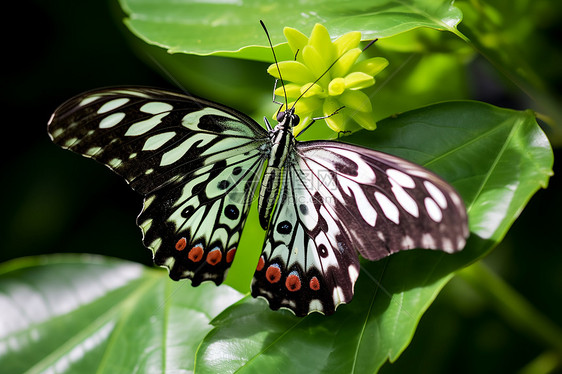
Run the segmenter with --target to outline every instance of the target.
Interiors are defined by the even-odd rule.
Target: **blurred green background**
[[[0,231],[0,261],[31,255],[67,252],[94,253],[117,257],[152,265],[151,253],[141,245],[141,233],[134,222],[142,201],[122,180],[95,162],[89,162],[52,144],[47,136],[46,125],[52,111],[65,100],[76,94],[94,88],[115,85],[149,85],[171,88],[171,83],[144,63],[132,50],[125,35],[126,29],[117,22],[108,1],[37,0],[10,6],[4,16],[11,19],[2,25],[6,41],[1,95],[2,111],[8,114],[3,123],[1,216]],[[536,364],[547,369],[552,358],[545,347],[527,332],[520,331],[498,312],[490,302],[459,279],[454,279],[444,290],[423,318],[411,345],[394,365],[384,365],[382,372],[477,372],[484,373],[513,372]],[[505,240],[483,261],[556,324],[562,327],[562,241],[560,237],[562,206],[562,178],[560,174],[560,149],[555,148],[555,172],[548,189],[539,191],[513,226]],[[528,104],[525,97],[505,81],[486,60],[480,58],[470,62],[469,71],[475,81],[469,93],[471,98],[514,109],[526,109]],[[562,13],[559,4],[553,1],[549,18],[536,23],[544,54],[533,61],[536,70],[558,95],[562,95],[562,46],[557,38],[562,28],[557,20]]]

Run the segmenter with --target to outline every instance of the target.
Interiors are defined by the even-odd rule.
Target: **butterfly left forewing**
[[[235,110],[213,102],[175,92],[145,87],[118,87],[90,91],[79,95],[62,104],[54,113],[49,122],[48,131],[53,141],[63,147],[101,162],[126,179],[133,189],[143,194],[151,192],[181,176],[187,176],[192,172],[209,164],[258,147],[267,142],[267,132],[249,117]]]

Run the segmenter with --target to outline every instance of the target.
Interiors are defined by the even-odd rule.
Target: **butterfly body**
[[[296,141],[292,133],[292,129],[298,122],[298,117],[294,115],[294,108],[285,112],[281,112],[279,117],[280,121],[270,133],[271,144],[267,162],[267,166],[264,172],[263,181],[260,189],[260,193],[258,203],[259,218],[261,227],[265,230],[267,230],[270,218],[279,189],[283,169],[288,158],[290,156]]]
[[[334,141],[297,141],[291,131],[299,121],[293,110],[279,113],[277,125],[268,131],[244,114],[223,105],[199,98],[170,91],[145,87],[118,87],[87,92],[72,98],[57,109],[49,122],[48,130],[53,141],[63,147],[101,162],[126,179],[132,188],[144,196],[144,206],[136,221],[143,233],[143,244],[153,251],[155,264],[168,268],[171,279],[189,278],[195,287],[206,280],[221,284],[234,258],[255,193],[259,187],[258,208],[260,224],[266,232],[262,253],[258,260],[252,284],[252,296],[266,299],[272,309],[288,308],[301,317],[315,311],[330,315],[341,304],[351,301],[360,267],[358,253],[370,260],[376,260],[401,250],[417,248],[441,249],[451,253],[463,248],[468,232],[466,211],[458,193],[434,173],[403,159],[369,149]]]

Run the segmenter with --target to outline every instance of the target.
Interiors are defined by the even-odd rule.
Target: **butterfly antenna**
[[[307,87],[295,101],[293,105],[293,108],[300,99],[301,98],[324,76],[328,73],[328,72],[343,56],[343,54],[336,58],[332,63],[316,80]],[[365,47],[360,51],[363,52],[366,50],[378,40],[378,38],[375,38]]]
[[[265,32],[272,52],[274,60],[279,76],[279,78],[281,81],[282,86],[285,100],[285,106],[286,110],[288,108],[288,104],[286,91],[284,81],[282,77],[277,58],[272,44],[270,36],[266,27],[263,21],[261,20],[260,19],[260,23]]]

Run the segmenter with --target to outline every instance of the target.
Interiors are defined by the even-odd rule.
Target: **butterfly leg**
[[[340,138],[340,137],[345,136],[351,134],[351,131],[345,130],[341,131],[339,131],[337,137],[338,141]]]
[[[311,127],[313,123],[314,123],[318,120],[326,119],[335,115],[340,111],[346,107],[344,106],[342,106],[330,114],[325,116],[312,118],[311,122],[298,133],[295,137],[296,138],[303,133],[310,127]]]
[[[273,129],[268,120],[266,116],[263,117],[265,118],[263,118],[269,133],[272,134],[270,133],[274,130]]]
[[[272,98],[273,103],[277,104],[281,107],[279,108],[280,110],[284,103],[280,102],[276,100],[276,96],[275,92],[277,88],[277,84],[279,79],[275,79],[275,81],[273,91],[273,100]]]

